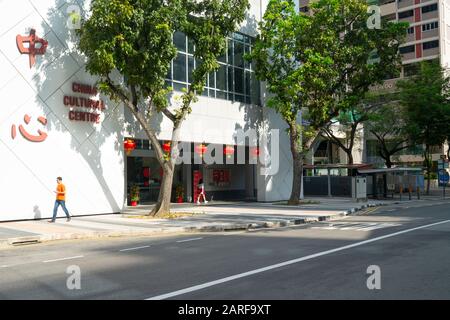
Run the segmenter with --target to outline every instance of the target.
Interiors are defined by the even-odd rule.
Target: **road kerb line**
[[[238,279],[261,273],[286,266],[312,259],[337,252],[349,249],[370,243],[389,238],[399,235],[422,229],[446,223],[450,222],[450,220],[443,221],[400,231],[390,234],[366,240],[352,244],[321,252],[303,257],[295,259],[253,270],[227,277],[197,285],[160,295],[154,296],[144,300],[161,300],[200,290],[217,285],[232,281]]]
[[[120,250],[119,251],[119,252],[123,252],[137,250],[147,248],[151,247],[149,246],[151,245],[147,245],[145,246],[136,247],[132,248],[128,248]]]
[[[80,258],[82,258],[85,256],[81,255],[80,256],[76,256],[63,258],[58,259],[48,260],[43,261],[43,263],[46,263],[55,262],[69,260]]]

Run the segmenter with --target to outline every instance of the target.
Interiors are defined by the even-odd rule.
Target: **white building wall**
[[[67,206],[71,214],[78,215],[117,212],[122,208],[124,201],[123,129],[123,112],[122,108],[102,97],[107,106],[99,124],[83,122],[73,122],[68,119],[68,109],[63,103],[64,94],[75,96],[86,96],[73,93],[71,89],[72,81],[93,85],[96,81],[84,71],[83,59],[72,50],[74,43],[70,41],[72,33],[66,26],[67,1],[58,0],[0,1],[0,102],[0,153],[1,157],[0,176],[0,220],[9,220],[42,218],[51,217],[55,197],[56,177],[61,175],[67,188]],[[29,35],[30,28],[36,28],[36,35],[48,41],[48,47],[44,56],[37,55],[35,64],[30,70],[28,54],[20,54],[16,45],[16,35]],[[49,136],[42,142],[29,142],[18,132],[19,124],[33,136],[40,130]],[[36,121],[39,116],[45,116],[47,120],[46,126]],[[32,117],[27,126],[24,121],[25,113]],[[11,129],[14,124],[18,130],[14,140]]]

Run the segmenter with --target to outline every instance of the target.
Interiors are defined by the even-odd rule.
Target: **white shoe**
[[[205,200],[205,204],[207,204],[209,202]]]
[[[195,203],[198,205],[200,205],[200,202],[198,201]]]

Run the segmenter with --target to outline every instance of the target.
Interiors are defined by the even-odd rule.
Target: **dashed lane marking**
[[[122,252],[131,251],[142,249],[151,247],[149,246],[151,245],[147,245],[143,246],[136,247],[130,248],[128,248],[120,250],[118,251]]]
[[[43,261],[43,263],[46,263],[55,262],[69,260],[81,258],[85,257],[82,255],[79,256],[67,257],[58,259],[48,260]]]
[[[182,240],[176,241],[178,243],[193,241],[204,239],[201,237],[199,238],[194,238]]]

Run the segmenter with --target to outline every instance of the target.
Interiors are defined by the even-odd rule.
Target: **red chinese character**
[[[48,137],[47,133],[43,132],[40,130],[38,130],[38,135],[32,135],[27,132],[24,128],[23,125],[19,125],[19,131],[26,140],[33,142],[42,142]],[[44,117],[40,116],[39,118],[38,116],[38,121],[43,125],[47,125],[47,119]],[[13,123],[11,130],[11,134],[13,140],[16,136],[16,127]],[[27,113],[24,117],[24,122],[28,125],[31,119],[31,118]]]
[[[41,55],[45,54],[48,43],[47,41],[43,39],[38,37],[35,33],[36,33],[35,29],[30,29],[30,35],[28,36],[16,35],[16,42],[20,53],[29,55],[30,70],[35,63],[35,55]],[[29,46],[27,47],[24,46],[24,43],[29,43]],[[36,48],[36,44],[40,44],[40,47]]]

